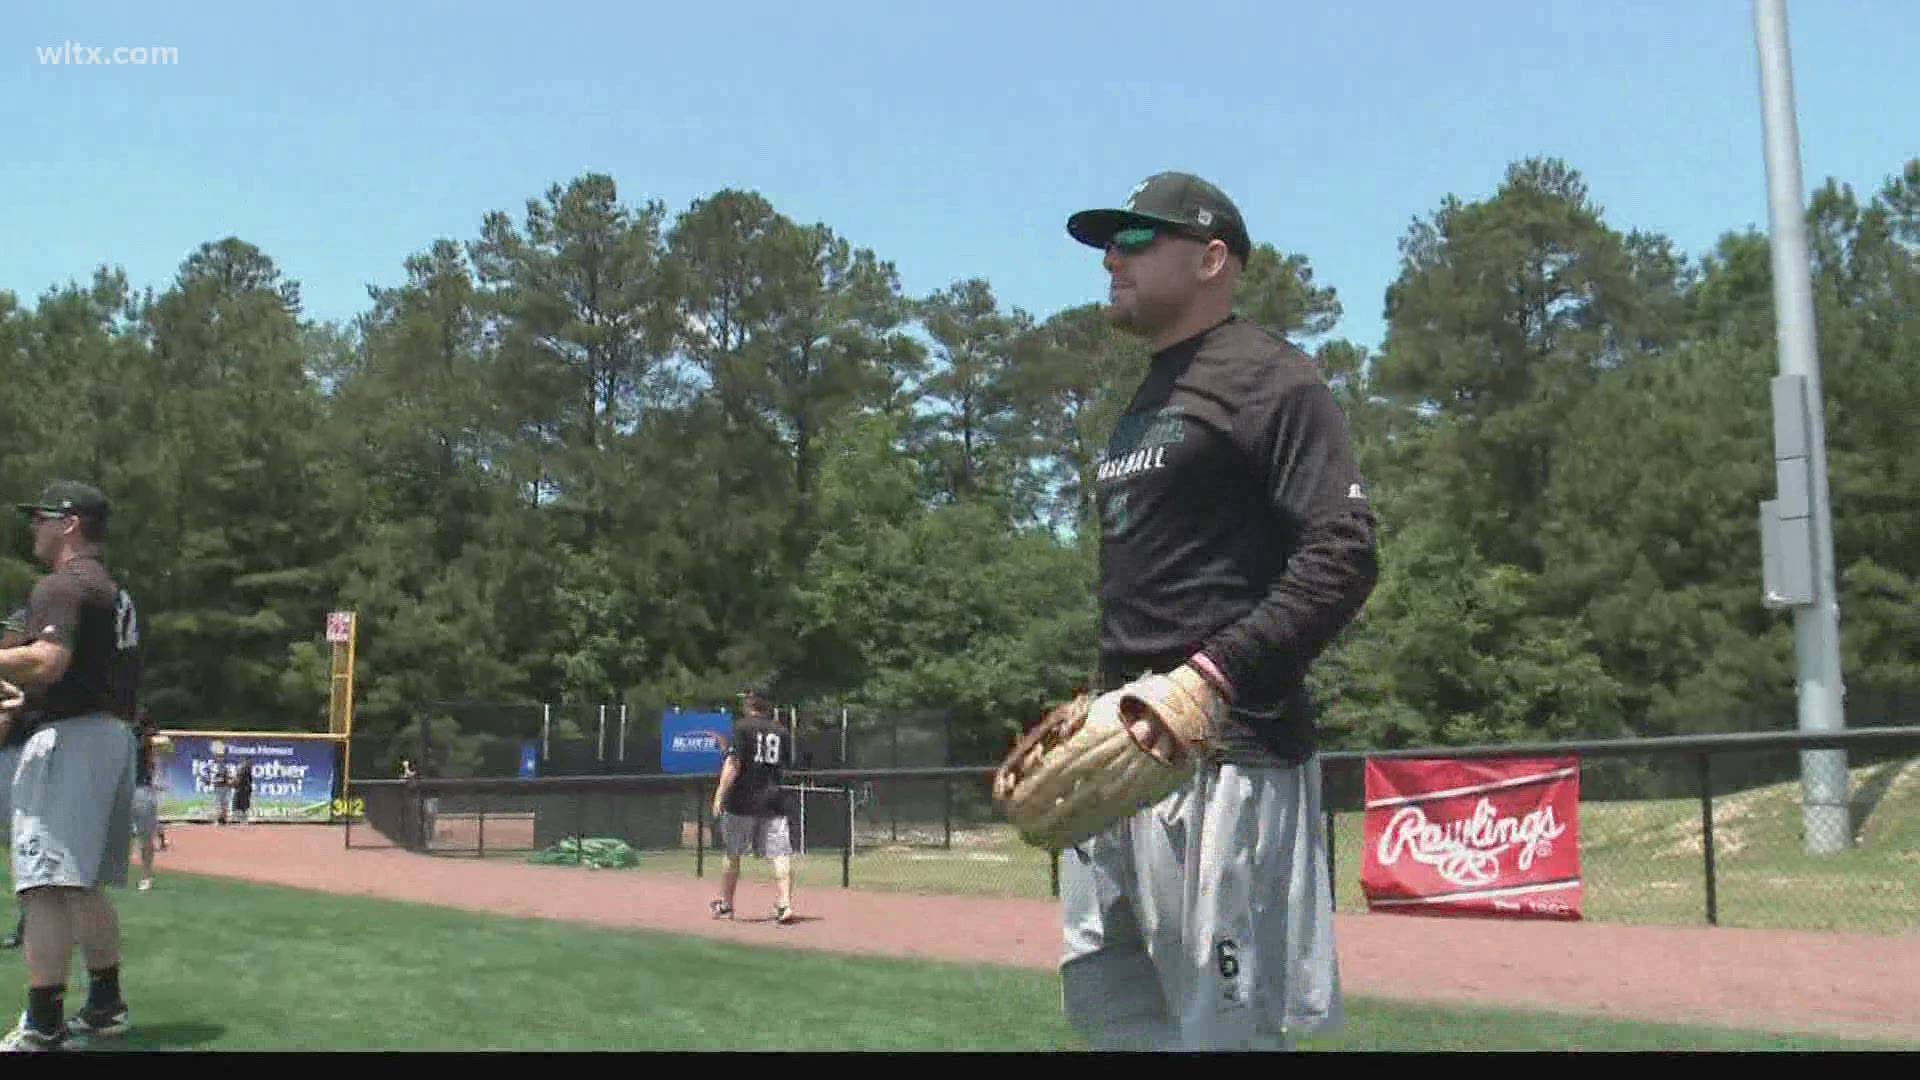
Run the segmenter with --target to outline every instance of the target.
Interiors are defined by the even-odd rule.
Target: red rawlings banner
[[[1386,913],[1579,920],[1582,912],[1578,826],[1579,770],[1576,758],[1538,759],[1391,759],[1365,762],[1365,843],[1361,884],[1371,910]]]

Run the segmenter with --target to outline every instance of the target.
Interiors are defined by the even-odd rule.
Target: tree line
[[[116,500],[111,559],[143,609],[149,710],[168,727],[323,730],[328,683],[327,611],[359,612],[357,730],[373,739],[460,728],[458,703],[628,703],[643,720],[670,703],[720,705],[750,681],[802,709],[940,710],[952,717],[956,761],[985,762],[1094,664],[1094,454],[1145,365],[1143,345],[1108,328],[1096,303],[1042,315],[1003,305],[984,276],[912,297],[891,262],[825,224],[795,222],[754,191],[722,190],[679,208],[623,200],[612,177],[587,173],[480,221],[477,236],[426,243],[350,323],[315,321],[269,253],[235,236],[202,244],[158,293],[111,267],[25,302],[0,291],[1,421],[13,439],[0,479],[22,502],[53,476],[93,481]],[[1661,235],[1609,222],[1576,169],[1557,159],[1515,161],[1485,199],[1447,196],[1405,230],[1378,352],[1336,335],[1345,301],[1316,279],[1309,254],[1260,245],[1241,284],[1238,311],[1307,344],[1345,407],[1382,524],[1383,578],[1366,611],[1315,672],[1328,745],[1369,748],[1790,727],[1794,696],[1791,617],[1761,607],[1758,501],[1773,496],[1769,379],[1777,370],[1767,236],[1733,229],[1695,258]],[[1920,158],[1865,196],[1829,180],[1807,207],[1826,411],[1850,723],[1875,723],[1920,689],[1920,448],[1910,434],[1920,402]],[[17,519],[0,595],[22,603],[37,571]]]

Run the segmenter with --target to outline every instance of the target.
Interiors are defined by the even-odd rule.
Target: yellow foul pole
[[[343,753],[340,804],[351,808],[350,789],[351,741],[353,722],[353,677],[357,627],[357,611],[330,612],[327,622],[326,634],[332,648],[329,711],[329,734],[342,737]]]

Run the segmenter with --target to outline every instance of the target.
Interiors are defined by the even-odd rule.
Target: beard
[[[1128,287],[1111,295],[1105,309],[1106,320],[1110,326],[1134,336],[1151,337],[1161,327],[1167,324],[1178,313],[1171,304],[1157,303],[1141,295],[1135,287]]]

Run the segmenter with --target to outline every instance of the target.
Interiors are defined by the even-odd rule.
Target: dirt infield
[[[1342,915],[1336,928],[1344,985],[1356,995],[1453,1004],[1483,1004],[1614,1017],[1920,1042],[1920,933],[1895,936],[1708,928],[1502,922],[1398,916]],[[333,892],[435,904],[468,910],[699,934],[719,939],[803,948],[1052,969],[1060,946],[1056,904],[1045,900],[925,895],[834,888],[802,890],[794,899],[801,920],[785,928],[770,923],[771,889],[756,866],[741,884],[738,922],[715,923],[704,909],[717,890],[717,873],[706,878],[415,855],[395,850],[346,850],[340,830],[321,826],[169,827],[170,850],[160,855],[158,888],[169,870]]]

